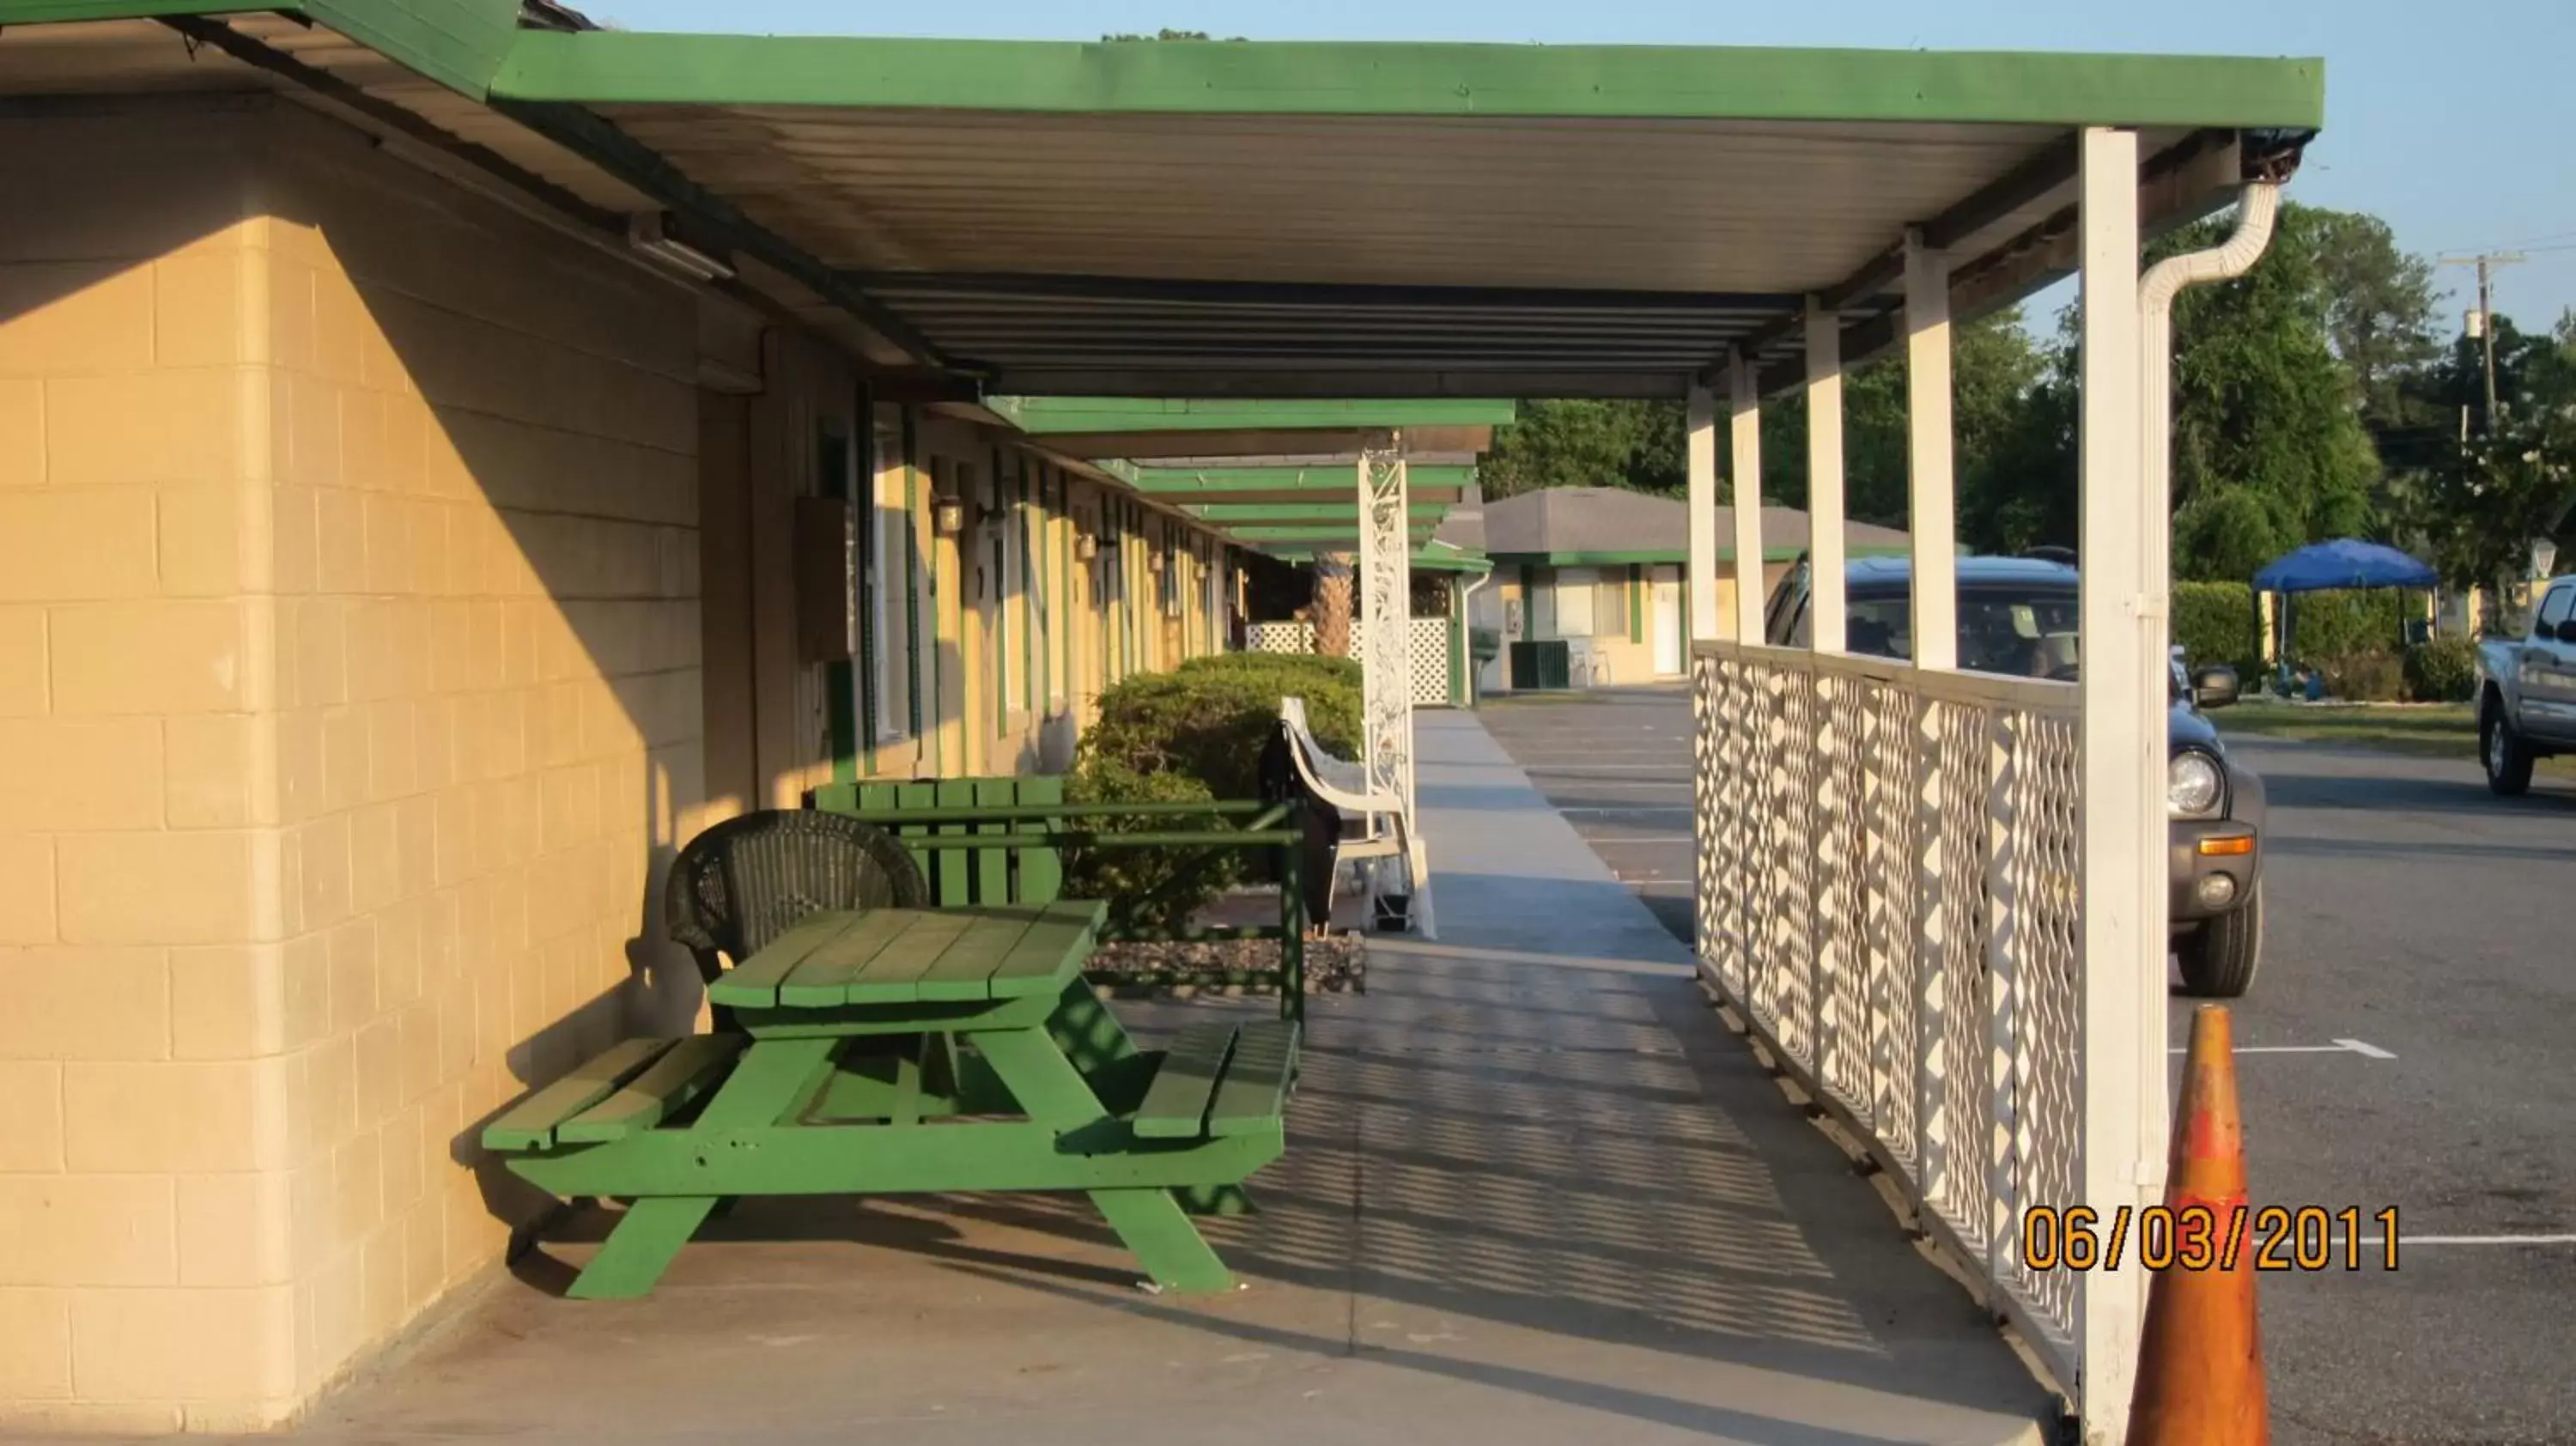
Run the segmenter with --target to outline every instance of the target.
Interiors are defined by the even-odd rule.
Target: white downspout
[[[2216,248],[2170,257],[2148,268],[2141,277],[2138,302],[2142,359],[2142,441],[2144,449],[2142,481],[2147,497],[2158,500],[2157,515],[2171,516],[2171,312],[2175,296],[2186,287],[2235,279],[2245,274],[2265,251],[2274,229],[2280,189],[2278,181],[2248,182],[2240,199],[2235,229],[2226,241]],[[2170,588],[2170,526],[2157,532],[2157,557],[2150,576],[2157,584]]]
[[[1493,572],[1490,568],[1481,573],[1461,592],[1458,605],[1461,611],[1460,645],[1468,647],[1463,673],[1467,683],[1466,707],[1474,708],[1480,696],[1479,666],[1472,649],[1473,622],[1472,601],[1475,593],[1492,581]],[[1498,628],[1498,645],[1502,639]]]

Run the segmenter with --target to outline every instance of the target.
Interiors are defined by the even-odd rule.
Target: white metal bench
[[[1360,835],[1339,837],[1335,845],[1335,865],[1331,872],[1337,887],[1341,861],[1373,859],[1400,860],[1407,876],[1402,888],[1379,887],[1372,892],[1382,899],[1393,895],[1419,902],[1430,883],[1426,852],[1408,817],[1401,797],[1371,788],[1361,765],[1332,755],[1312,734],[1301,697],[1289,696],[1281,699],[1280,716],[1299,784],[1316,801],[1329,807],[1343,819],[1361,822]]]

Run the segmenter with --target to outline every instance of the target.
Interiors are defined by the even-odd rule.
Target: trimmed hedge
[[[2411,696],[2417,702],[2443,702],[2466,701],[2475,696],[2478,682],[2478,655],[2475,643],[2459,638],[2437,638],[2410,648],[2404,658],[2404,672]]]
[[[2259,624],[2252,588],[2246,583],[2185,581],[2174,583],[2171,640],[2185,649],[2187,661],[2194,668],[2215,663],[2232,665],[2247,681],[2259,677],[2261,652]]]
[[[2390,650],[2374,649],[2322,657],[2310,654],[2310,663],[2324,683],[2327,696],[2344,701],[2365,702],[2399,702],[2408,696],[2404,670],[2399,657]]]
[[[2275,603],[2290,610],[2292,660],[2331,673],[2332,665],[2365,654],[2384,654],[2393,662],[2403,643],[2403,620],[2421,595],[2397,589],[2323,591],[2292,595]],[[2227,662],[2248,679],[2261,676],[2261,637],[2255,596],[2249,583],[2188,581],[2175,583],[2172,641],[2183,646],[2191,666]]]
[[[1324,746],[1346,757],[1357,757],[1361,732],[1361,668],[1352,660],[1312,655],[1237,653],[1191,659],[1173,672],[1135,675],[1102,693],[1096,720],[1081,740],[1067,795],[1079,802],[1177,802],[1252,799],[1259,793],[1259,763],[1284,695],[1304,698],[1310,727]],[[1138,920],[1176,928],[1258,861],[1251,855],[1230,851],[1208,860],[1206,850],[1073,850],[1067,860],[1068,890],[1075,897],[1122,899],[1149,894],[1207,859],[1207,866]],[[1172,827],[1170,820],[1110,824],[1104,830]]]

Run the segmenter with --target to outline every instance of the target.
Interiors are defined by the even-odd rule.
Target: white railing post
[[[2081,141],[2080,550],[2082,560],[2080,778],[2080,1188],[2083,1201],[2108,1219],[2116,1209],[2154,1203],[2161,1191],[2165,1142],[2166,1038],[2164,857],[2165,579],[2156,569],[2170,519],[2141,484],[2142,380],[2138,326],[2138,139],[2133,131],[2093,128]],[[2081,1419],[2086,1443],[2113,1443],[2125,1433],[2146,1283],[2133,1255],[2120,1268],[2087,1272],[2080,1282]]]
[[[1917,667],[1947,670],[1957,666],[1951,328],[1948,258],[1925,244],[1919,231],[1909,229],[1905,236],[1904,263],[1910,525],[1912,537],[1911,597],[1912,659]]]
[[[1718,635],[1718,600],[1715,565],[1717,551],[1715,517],[1717,502],[1715,404],[1711,388],[1697,383],[1689,389],[1686,418],[1688,533],[1687,591],[1689,603],[1689,638],[1694,642],[1715,640]]]
[[[1735,560],[1736,639],[1747,645],[1760,645],[1764,639],[1763,605],[1765,600],[1762,525],[1759,390],[1755,361],[1739,350],[1732,353],[1728,369],[1730,388],[1730,472]]]
[[[1840,353],[1840,317],[1811,296],[1806,303],[1807,406],[1811,577],[1811,646],[1820,651],[1839,652],[1847,648],[1845,499],[1843,393]]]

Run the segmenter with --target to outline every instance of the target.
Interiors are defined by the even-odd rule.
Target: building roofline
[[[2029,52],[1364,42],[1081,42],[712,35],[521,30],[491,83],[493,93],[515,99],[609,105],[629,103],[814,106],[1050,113],[1665,118],[2317,129],[2324,121],[2321,59]]]

